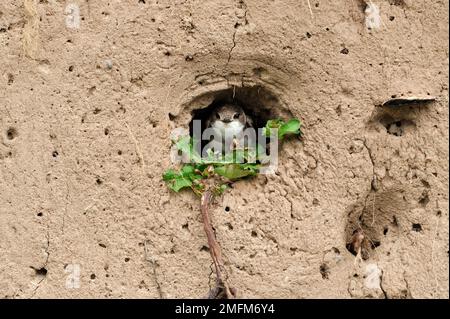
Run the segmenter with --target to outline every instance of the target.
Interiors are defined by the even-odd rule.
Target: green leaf
[[[178,150],[180,150],[183,154],[187,155],[189,160],[194,163],[199,163],[203,162],[201,157],[196,151],[193,145],[194,145],[192,138],[188,136],[184,136],[178,141],[175,144]]]
[[[192,181],[188,179],[184,178],[175,179],[170,183],[168,185],[173,191],[178,192],[182,189],[186,187],[191,187],[192,185]]]
[[[224,192],[228,187],[228,185],[226,184],[222,184],[218,186],[214,189],[214,193],[217,195],[222,195]]]
[[[180,172],[182,176],[189,177],[195,174],[195,169],[193,165],[187,164],[183,166]]]
[[[280,119],[275,119],[271,120],[268,120],[265,127],[263,129],[263,133],[266,137],[270,137],[271,133],[271,128],[279,128],[284,122]]]
[[[169,188],[178,193],[181,189],[188,187],[192,187],[194,179],[195,180],[203,178],[200,174],[196,173],[196,168],[190,164],[185,164],[179,172],[175,170],[171,169],[167,170],[163,175],[163,179],[167,184]]]
[[[215,171],[217,174],[227,178],[231,180],[236,180],[245,177],[249,176],[253,176],[257,174],[259,166],[255,164],[229,164],[221,166],[215,168]]]
[[[263,134],[267,137],[271,137],[271,129],[278,129],[278,139],[283,139],[285,135],[287,135],[292,134],[297,135],[301,134],[300,127],[301,129],[301,124],[300,120],[293,118],[295,119],[291,119],[287,122],[282,121],[284,120],[279,119],[271,120],[267,121],[266,125],[263,130]]]
[[[283,139],[285,135],[292,134],[297,135],[301,134],[300,127],[301,129],[301,124],[300,120],[296,119],[291,119],[286,123],[282,124],[278,131],[278,135],[279,139]]]
[[[163,179],[164,181],[168,181],[173,179],[176,178],[176,177],[179,173],[173,169],[168,169],[163,175]]]

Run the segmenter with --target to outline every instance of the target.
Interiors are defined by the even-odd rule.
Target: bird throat
[[[215,137],[223,139],[226,141],[230,141],[234,138],[239,138],[242,134],[244,130],[244,126],[240,121],[236,120],[226,123],[222,121],[218,120],[217,120],[213,123],[212,127],[214,130],[217,136]]]

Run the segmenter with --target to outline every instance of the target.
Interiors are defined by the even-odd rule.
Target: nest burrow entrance
[[[268,120],[277,118],[286,119],[292,117],[292,114],[276,94],[261,86],[255,86],[251,87],[233,87],[214,92],[207,93],[212,97],[212,102],[208,105],[196,105],[195,100],[191,104],[191,119],[189,123],[189,127],[190,135],[193,136],[193,120],[201,120],[202,128],[202,133],[206,126],[206,120],[212,112],[214,112],[219,107],[225,104],[235,104],[241,107],[247,115],[251,117],[253,121],[253,127],[256,129],[264,127]]]

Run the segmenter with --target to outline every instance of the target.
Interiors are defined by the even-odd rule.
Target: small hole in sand
[[[46,276],[48,272],[46,268],[45,267],[41,267],[43,268],[35,269],[34,268],[36,275],[41,276]]]
[[[374,249],[380,246],[381,244],[381,242],[377,241],[373,240],[375,241],[372,241],[370,242],[372,250],[373,249]]]
[[[402,7],[406,5],[405,0],[388,0],[389,4],[392,5],[396,6],[400,6]]]
[[[421,232],[422,231],[422,227],[421,224],[417,223],[413,223],[412,226],[412,230],[417,232]]]
[[[327,264],[324,263],[320,265],[320,272],[322,276],[323,279],[328,279],[329,277],[329,268]]]
[[[16,138],[18,135],[18,133],[16,129],[11,127],[7,130],[6,135],[8,140],[12,140]]]
[[[413,121],[405,119],[395,119],[388,115],[389,114],[385,114],[378,117],[378,121],[384,126],[388,134],[390,134],[399,137],[404,135],[405,134],[405,130],[411,129],[411,128],[415,127],[415,123]]]

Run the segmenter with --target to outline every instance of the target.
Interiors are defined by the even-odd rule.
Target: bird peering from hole
[[[211,113],[206,122],[206,138],[210,140],[204,151],[212,150],[215,153],[223,154],[223,152],[227,152],[249,144],[248,137],[244,132],[246,128],[253,127],[253,122],[252,120],[239,105],[233,104],[224,104]]]

